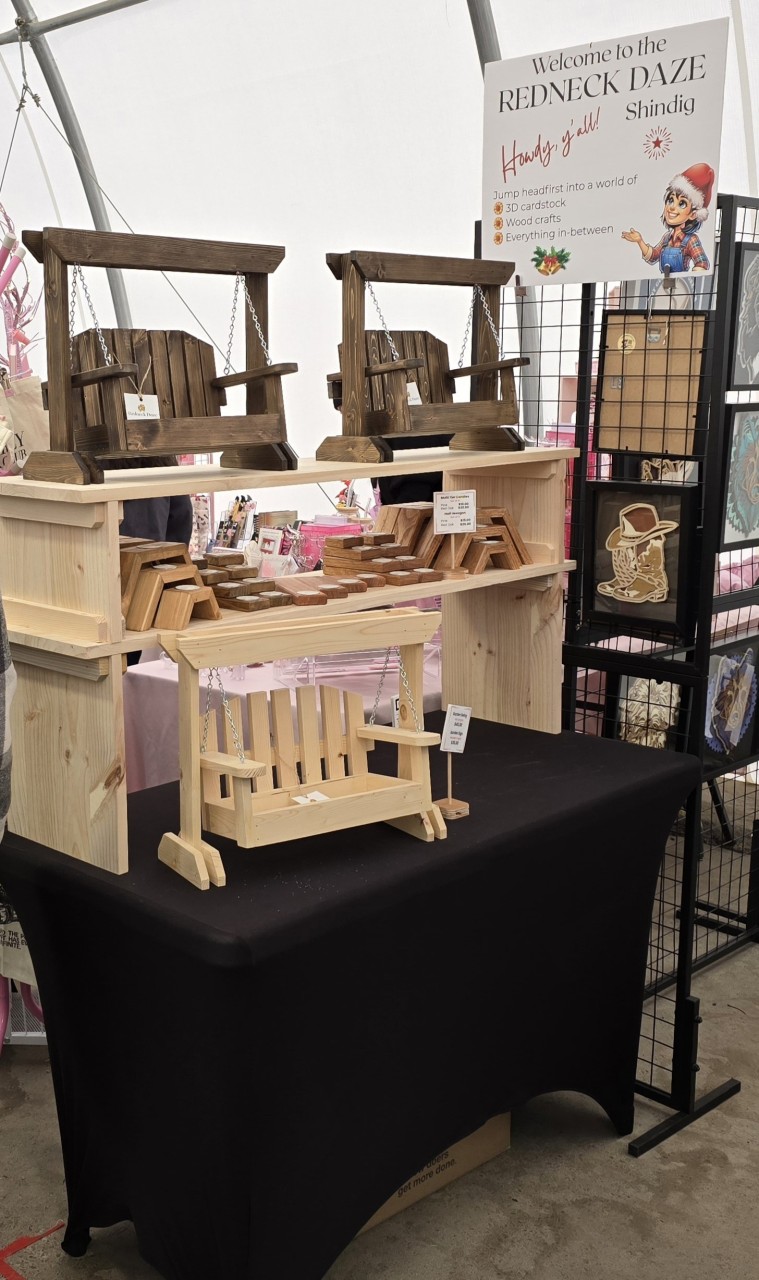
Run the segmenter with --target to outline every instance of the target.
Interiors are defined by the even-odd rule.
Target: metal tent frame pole
[[[55,105],[63,130],[70,145],[96,229],[102,231],[112,230],[103,197],[94,172],[94,167],[68,92],[44,34],[47,30],[60,29],[69,25],[140,3],[145,0],[104,0],[100,3],[40,22],[29,0],[11,0],[18,15],[17,30],[0,34],[0,45],[22,40],[28,42],[34,53]],[[121,270],[110,268],[107,273],[118,328],[132,328],[132,321],[124,280]]]
[[[541,373],[541,355],[539,343],[540,326],[536,294],[534,288],[517,289],[516,299],[520,346],[520,354],[530,360],[527,374],[523,371],[522,376],[531,379],[535,388],[535,394],[522,396],[521,410],[523,426],[537,442],[540,433]],[[501,60],[501,51],[490,0],[467,0],[469,12],[483,75],[486,63]]]

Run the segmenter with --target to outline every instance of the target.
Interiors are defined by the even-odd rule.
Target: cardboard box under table
[[[686,756],[573,734],[546,734],[475,719],[457,766],[456,791],[471,804],[471,818],[450,825],[448,839],[427,844],[382,824],[246,852],[220,839],[228,888],[201,893],[156,860],[158,842],[178,821],[175,784],[129,797],[129,870],[119,878],[10,833],[0,846],[0,879],[14,902],[29,942],[45,1010],[63,1146],[69,1209],[65,1248],[82,1253],[90,1228],[132,1218],[141,1253],[167,1280],[321,1280],[345,1246],[395,1193],[461,1139],[535,1095],[555,1090],[581,1091],[599,1102],[622,1133],[632,1128],[635,1073],[653,894],[666,838],[681,802],[700,777],[698,763]],[[433,796],[444,793],[445,761],[433,752]],[[394,749],[378,743],[374,767],[395,771]],[[503,1197],[509,1197],[509,1158],[502,1163]],[[443,726],[439,712],[426,725],[434,733]]]

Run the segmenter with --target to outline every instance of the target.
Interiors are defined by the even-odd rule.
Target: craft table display
[[[16,833],[117,873],[126,872],[128,848],[122,658],[125,653],[150,648],[158,642],[157,630],[130,631],[122,614],[118,532],[121,507],[125,500],[196,492],[243,491],[344,478],[345,463],[300,460],[298,472],[240,471],[203,466],[106,473],[104,484],[60,485],[17,477],[0,479],[0,582],[19,683],[13,708],[14,796],[8,825]],[[406,451],[390,463],[350,463],[353,478],[441,471],[447,490],[476,490],[478,507],[506,509],[512,514],[532,562],[434,583],[442,600],[444,642],[442,700],[472,707],[474,715],[556,733],[560,726],[562,576],[573,565],[563,557],[565,460],[576,455],[573,449],[531,449],[512,452]],[[312,619],[413,601],[421,594],[417,582],[332,600],[307,610]],[[248,626],[248,615],[222,609],[223,624]],[[189,629],[218,627],[218,621],[191,621]],[[300,616],[305,610],[291,607],[275,613]]]
[[[125,674],[123,681],[126,773],[128,793],[179,780],[179,758],[177,668],[170,660],[163,658],[131,667]],[[280,687],[271,663],[260,667],[245,668],[242,680],[224,675],[227,693],[241,696]],[[425,691],[423,708],[425,715],[441,707],[439,656],[430,650],[425,659],[424,685]],[[352,673],[336,676],[341,688],[362,694],[366,710],[372,709],[382,666],[375,673],[363,674]],[[391,700],[394,689],[388,684],[382,695],[377,712],[378,723],[390,723],[392,716]],[[219,690],[214,686],[211,703],[217,713],[222,705]],[[245,737],[248,742],[246,722]]]
[[[83,1252],[89,1228],[132,1219],[142,1255],[168,1280],[318,1280],[380,1205],[427,1162],[491,1118],[549,1090],[575,1090],[597,1099],[622,1133],[632,1127],[634,1078],[652,901],[665,839],[680,804],[699,776],[691,758],[578,735],[550,735],[474,720],[457,771],[457,791],[471,803],[472,818],[450,825],[448,839],[427,844],[380,825],[365,833],[319,836],[250,853],[218,840],[228,875],[227,889],[201,893],[156,860],[157,842],[178,820],[178,788],[172,784],[129,799],[130,870],[118,878],[10,834],[0,847],[0,877],[14,900],[30,944],[45,1010],[70,1204],[66,1249]],[[445,760],[433,751],[433,796],[444,791]],[[395,752],[379,743],[374,756],[392,773]],[[440,732],[443,716],[436,713],[427,727]]]

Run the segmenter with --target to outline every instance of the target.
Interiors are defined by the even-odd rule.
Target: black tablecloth
[[[133,1219],[142,1254],[170,1280],[318,1280],[374,1211],[426,1162],[497,1114],[548,1090],[577,1090],[598,1100],[622,1133],[632,1128],[634,1077],[649,924],[657,872],[668,830],[699,771],[690,758],[574,735],[552,736],[475,721],[465,755],[454,760],[455,794],[471,803],[471,817],[449,825],[449,840],[426,845],[388,827],[374,826],[249,853],[218,839],[228,876],[227,888],[199,892],[156,860],[161,833],[177,828],[178,793],[174,784],[130,796],[130,872],[117,878],[10,835],[0,849],[0,873],[28,936],[45,1007],[69,1197],[68,1247],[77,1250],[90,1227]],[[435,751],[436,793],[443,794],[443,761]]]

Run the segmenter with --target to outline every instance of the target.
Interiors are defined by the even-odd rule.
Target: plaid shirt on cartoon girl
[[[665,193],[662,220],[667,231],[656,245],[646,244],[640,232],[633,228],[622,232],[622,238],[638,245],[645,262],[658,264],[662,273],[705,272],[710,271],[710,262],[696,230],[708,217],[708,206],[711,200],[715,172],[710,166],[699,162],[672,179]]]

